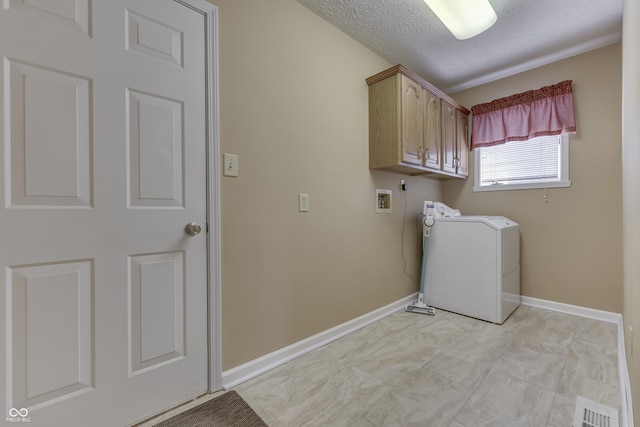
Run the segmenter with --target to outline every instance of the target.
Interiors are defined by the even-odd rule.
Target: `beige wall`
[[[419,275],[415,217],[424,199],[441,199],[441,184],[424,178],[411,178],[384,172],[371,172],[368,168],[368,93],[365,79],[391,65],[300,5],[295,0],[211,0],[219,9],[220,152],[239,155],[239,177],[222,177],[222,334],[223,370],[228,369],[325,330],[416,292],[418,285],[405,275],[401,252],[403,220],[403,195],[399,190],[401,177],[408,181],[405,245],[408,273]],[[393,214],[375,214],[375,188],[393,189]],[[298,213],[298,193],[310,194],[310,213]]]
[[[635,0],[624,0],[623,35],[623,140],[622,145],[623,165],[623,225],[624,247],[624,321],[627,337],[625,346],[630,377],[632,395],[635,399],[633,406],[636,425],[640,416],[640,351],[636,350],[640,347],[637,339],[640,328],[640,251],[640,166],[640,104],[640,44],[640,4]],[[632,336],[631,331],[636,331]]]
[[[405,275],[402,257],[403,195],[398,186],[402,177],[409,183],[404,246],[408,273],[419,275],[418,242],[414,219],[425,199],[442,200],[468,214],[500,214],[521,223],[522,295],[621,313],[622,307],[621,77],[621,45],[604,48],[453,95],[465,107],[572,78],[579,132],[570,138],[571,189],[548,189],[548,203],[544,202],[542,190],[472,193],[473,181],[436,181],[368,170],[367,77],[391,65],[312,13],[293,0],[209,0],[219,8],[220,136],[221,152],[239,154],[239,178],[222,177],[222,287],[223,367],[224,371],[366,313],[415,292],[418,285]],[[391,215],[375,214],[375,188],[393,189],[394,211]],[[310,213],[297,213],[297,195],[303,192],[310,194]]]
[[[443,185],[444,201],[466,214],[493,214],[507,216],[520,224],[521,238],[521,293],[527,296],[615,312],[622,312],[622,250],[621,125],[621,45],[616,44],[452,95],[462,104],[469,106],[569,79],[573,80],[574,99],[578,132],[570,138],[570,188],[549,189],[546,204],[541,189],[516,191],[472,192],[473,178],[463,182],[448,182]]]

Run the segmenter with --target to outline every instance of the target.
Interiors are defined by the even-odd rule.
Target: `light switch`
[[[234,154],[230,154],[224,153],[224,170],[223,172],[224,176],[228,176],[237,177],[238,175],[238,156]]]
[[[309,195],[305,193],[300,193],[299,196],[299,212],[308,212],[309,210]]]

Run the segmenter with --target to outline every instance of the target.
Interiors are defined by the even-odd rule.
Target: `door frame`
[[[221,247],[220,177],[219,170],[220,160],[219,137],[219,93],[218,70],[218,18],[217,7],[205,0],[173,0],[176,2],[190,8],[203,15],[205,26],[205,51],[206,119],[207,181],[207,215],[208,287],[208,360],[209,392],[222,390],[221,339]]]

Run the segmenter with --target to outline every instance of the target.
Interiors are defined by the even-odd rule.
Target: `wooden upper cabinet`
[[[467,177],[469,173],[468,123],[468,114],[443,101],[442,125],[443,141],[443,170],[450,173],[463,177]]]
[[[468,177],[469,173],[469,143],[468,139],[469,135],[468,114],[456,109],[456,148],[458,160],[456,174],[462,176]]]
[[[400,76],[401,84],[401,141],[402,161],[408,163],[422,166],[423,136],[423,124],[422,120],[424,107],[423,90],[421,86],[404,76]]]
[[[424,134],[424,153],[423,166],[430,169],[441,170],[441,127],[440,123],[441,111],[441,101],[439,97],[425,89],[423,89],[425,105],[423,118],[424,122],[423,128]]]
[[[459,165],[468,163],[468,148],[465,156],[460,156],[458,139],[467,131],[458,130],[470,112],[442,92],[402,66],[398,65],[366,79],[369,89],[369,157],[370,169],[383,169],[413,175],[432,173],[449,176],[464,177],[468,176],[468,167],[465,172]]]
[[[456,166],[457,157],[456,152],[456,108],[444,100],[442,103],[442,125],[443,159],[443,171],[455,174],[457,169]]]

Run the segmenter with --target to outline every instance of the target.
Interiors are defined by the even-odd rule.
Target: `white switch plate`
[[[299,212],[308,212],[309,210],[309,194],[304,193],[300,193],[299,196]]]
[[[224,170],[223,172],[224,176],[228,176],[237,177],[238,175],[238,156],[234,154],[230,154],[224,153]]]

